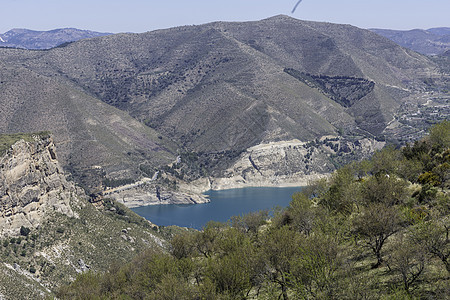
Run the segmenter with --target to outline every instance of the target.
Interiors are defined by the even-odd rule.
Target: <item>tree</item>
[[[450,219],[448,215],[439,220],[433,219],[430,221],[420,223],[416,225],[410,229],[410,235],[413,242],[417,245],[421,246],[425,249],[432,255],[440,259],[444,265],[448,273],[450,274]]]
[[[409,192],[407,188],[408,184],[405,180],[399,178],[393,175],[384,174],[380,174],[371,177],[362,183],[362,198],[366,205],[373,203],[381,203],[385,204],[389,206],[394,205],[403,204],[409,196]]]
[[[442,122],[431,127],[429,131],[429,139],[432,144],[434,148],[441,149],[450,147],[450,121],[446,120]]]
[[[29,234],[31,230],[29,228],[22,226],[21,226],[20,230],[20,234],[23,236],[28,236],[28,234]]]
[[[164,275],[161,281],[152,292],[149,297],[149,299],[160,300],[182,300],[199,299],[199,293],[196,286],[190,284],[184,280],[172,274]]]
[[[280,228],[274,227],[267,231],[262,240],[261,249],[268,268],[267,274],[268,280],[274,283],[278,286],[281,293],[280,296],[285,300],[289,300],[288,291],[290,282],[289,279],[289,274],[291,271],[291,264],[294,258],[299,255],[300,243],[300,234],[286,226]]]
[[[219,222],[210,221],[206,225],[201,232],[197,232],[194,237],[195,241],[195,245],[198,251],[207,258],[213,254],[215,241],[221,236],[226,225]]]
[[[309,236],[302,241],[299,251],[299,255],[294,257],[292,264],[291,278],[293,289],[303,298],[334,299],[336,295],[339,282],[338,278],[338,274],[343,262],[338,243],[334,237],[316,231],[314,234]]]
[[[422,245],[412,242],[402,236],[400,236],[391,246],[392,250],[387,263],[390,270],[399,274],[405,291],[409,294],[411,285],[415,283],[424,272],[426,264],[426,252]]]
[[[171,253],[178,259],[186,258],[191,256],[195,256],[196,245],[195,244],[195,234],[190,232],[183,232],[181,233],[176,235],[170,240],[171,248]]]
[[[231,218],[233,228],[234,227],[244,231],[245,232],[251,233],[256,235],[258,232],[259,228],[263,225],[267,223],[268,215],[268,211],[266,210],[261,210],[263,211],[251,212],[243,216],[235,216]]]
[[[389,206],[383,203],[373,203],[363,209],[361,213],[357,215],[353,221],[354,230],[356,234],[365,239],[365,245],[372,250],[377,260],[376,264],[372,267],[377,268],[383,263],[383,257],[381,251],[387,239],[400,229],[401,220],[397,207]]]
[[[252,269],[249,267],[248,262],[249,258],[246,253],[234,252],[222,257],[212,258],[208,259],[206,275],[214,284],[217,292],[231,297],[231,299],[244,299],[252,287],[251,281],[252,273]]]
[[[395,149],[395,146],[388,146],[376,152],[375,152],[371,159],[372,169],[372,175],[380,175],[393,174],[400,175],[401,163],[403,159],[402,151]]]
[[[331,211],[339,213],[347,214],[347,215],[351,213],[353,208],[353,200],[350,194],[354,189],[353,185],[355,178],[352,171],[350,167],[347,166],[340,169],[335,172],[332,176],[329,187],[328,191],[322,195],[319,199],[319,204],[324,207]]]
[[[314,226],[316,215],[316,210],[313,206],[312,200],[303,192],[299,192],[294,194],[287,210],[291,220],[290,227],[291,225],[294,229],[307,235],[311,232]]]

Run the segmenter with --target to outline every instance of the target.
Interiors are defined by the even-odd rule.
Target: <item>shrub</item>
[[[23,236],[28,236],[31,230],[29,228],[22,226],[21,226],[20,230],[20,234]]]

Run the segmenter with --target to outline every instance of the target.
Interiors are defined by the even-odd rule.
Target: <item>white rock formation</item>
[[[71,207],[71,201],[76,201],[75,195],[83,194],[73,183],[67,181],[63,171],[56,158],[55,147],[51,138],[44,138],[36,137],[34,142],[27,142],[23,140],[16,142],[0,160],[0,236],[11,235],[17,235],[20,231],[21,226],[32,228],[39,226],[47,214],[52,212],[61,213],[72,217],[76,217]]]

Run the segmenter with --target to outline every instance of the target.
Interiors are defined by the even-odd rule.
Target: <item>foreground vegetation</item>
[[[257,212],[233,218],[227,224],[211,222],[201,231],[186,231],[171,238],[170,253],[154,250],[143,253],[124,266],[112,266],[108,272],[100,273],[87,272],[80,275],[71,285],[61,288],[58,293],[59,298],[182,299],[309,299],[444,299],[450,295],[450,216],[449,178],[450,164],[450,122],[446,121],[433,127],[426,139],[400,149],[389,147],[375,154],[371,159],[349,165],[336,171],[331,178],[312,183],[300,193],[295,194],[288,208],[275,210],[272,218],[268,219],[268,212]]]

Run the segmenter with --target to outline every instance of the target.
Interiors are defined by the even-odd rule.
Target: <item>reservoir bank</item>
[[[167,226],[174,225],[199,229],[203,228],[208,221],[213,221],[226,222],[233,216],[237,216],[265,209],[269,210],[275,207],[287,207],[292,199],[292,195],[296,192],[301,191],[302,187],[248,187],[244,188],[231,189],[214,191],[213,190],[203,193],[210,198],[211,202],[202,204],[184,204],[154,205],[132,208],[133,211],[155,224],[159,226]]]

